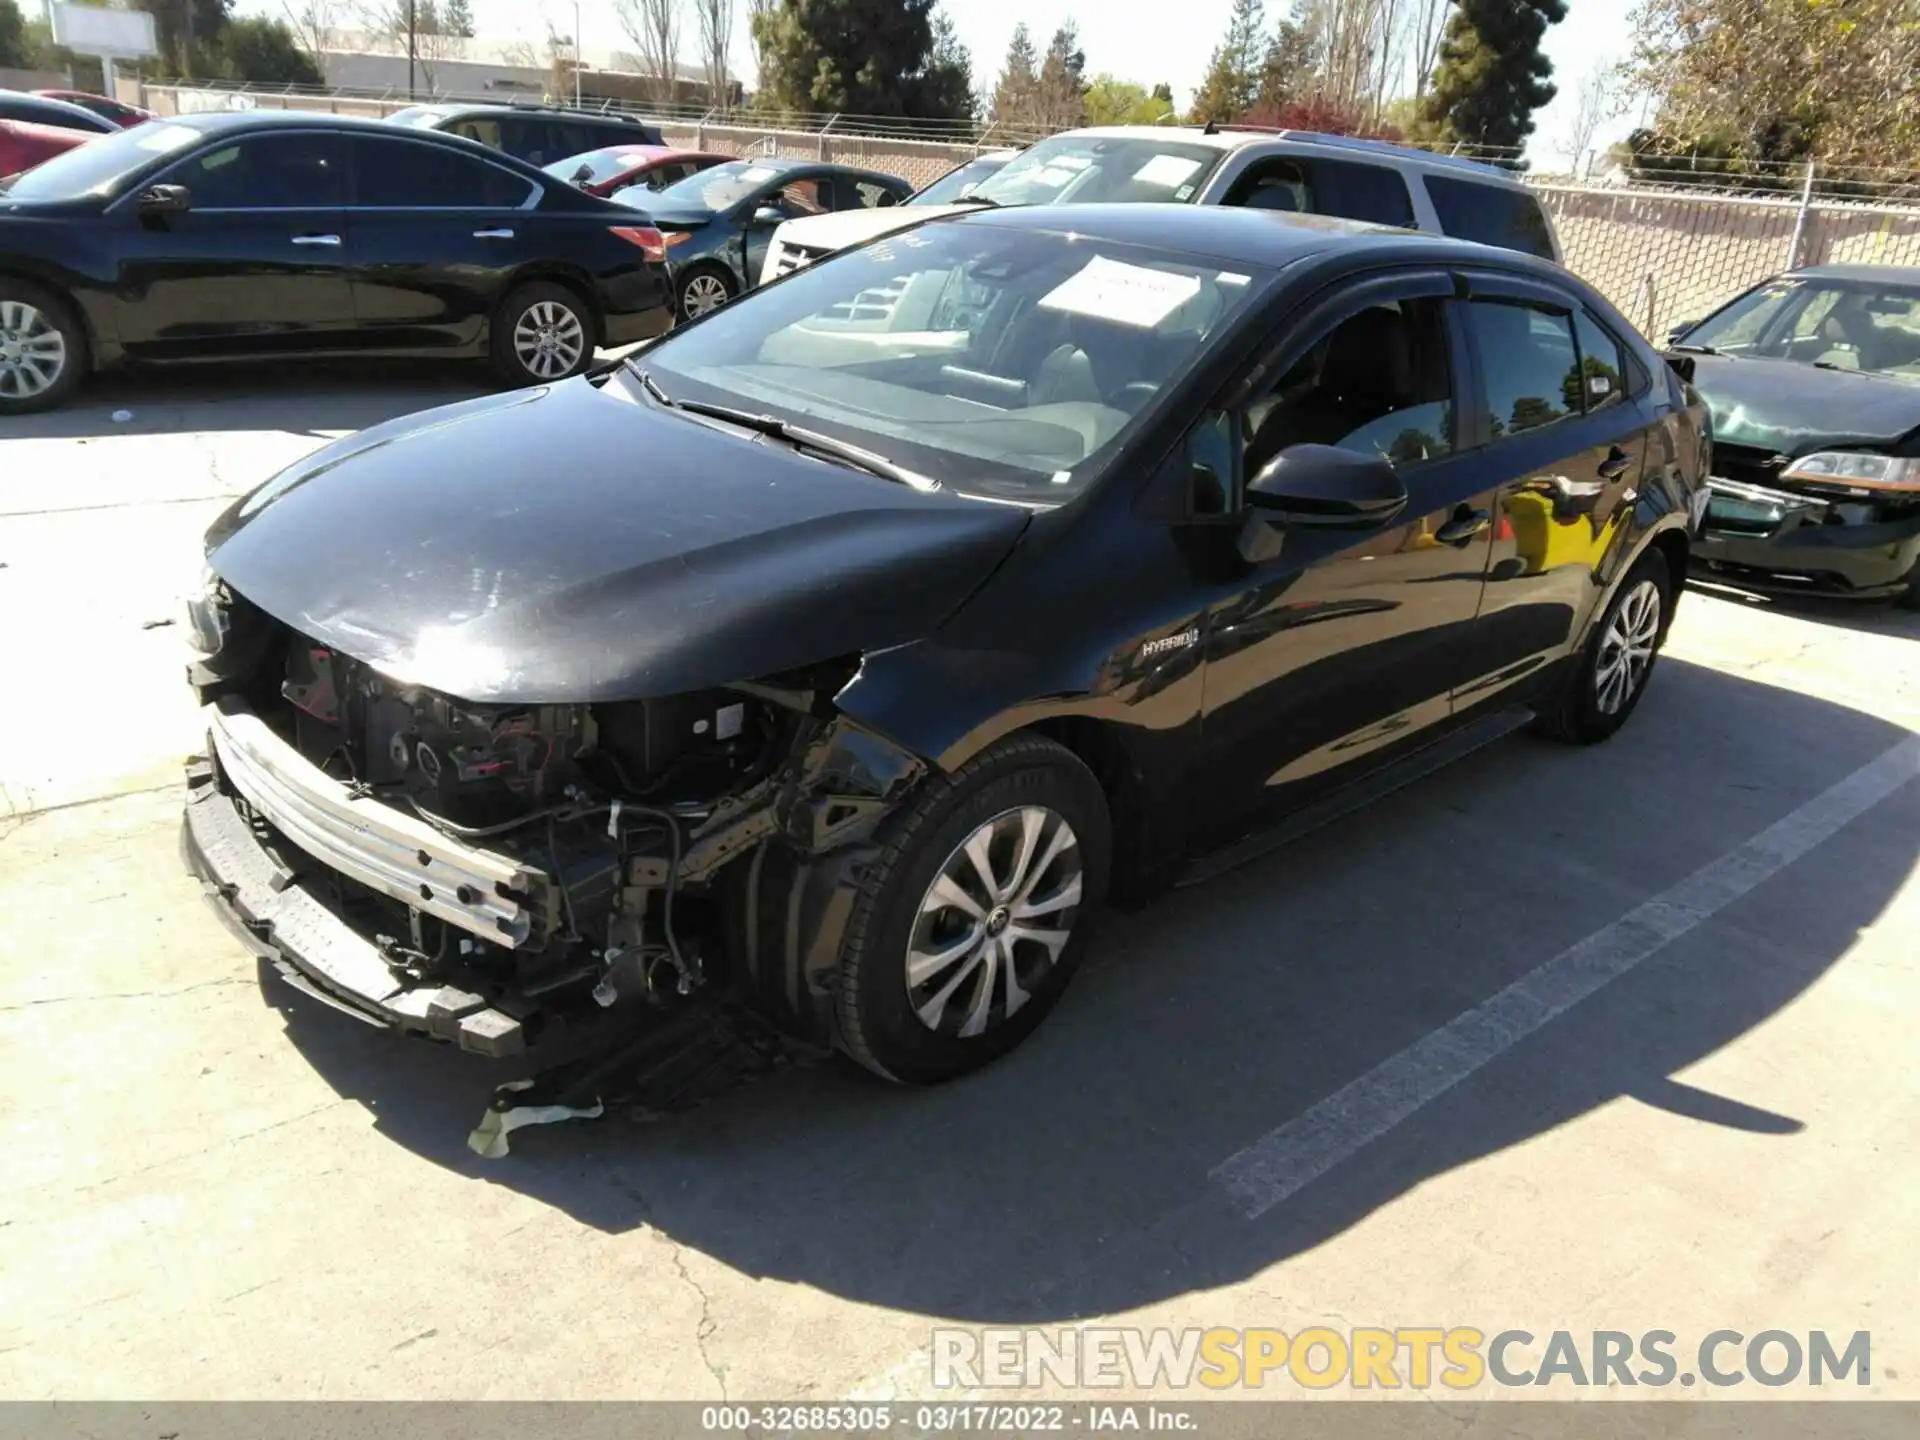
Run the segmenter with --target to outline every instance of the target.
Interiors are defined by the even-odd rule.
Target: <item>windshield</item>
[[[1783,279],[1752,290],[1682,336],[1681,343],[1735,356],[1756,356],[1791,360],[1845,370],[1872,372],[1920,382],[1920,285]]]
[[[692,175],[647,196],[647,203],[667,205],[677,202],[690,207],[718,211],[726,210],[780,177],[785,171],[783,167],[760,162],[735,162],[721,164]]]
[[[569,157],[545,166],[545,173],[573,184],[584,168],[588,173],[583,178],[585,183],[599,183],[648,163],[654,157],[649,152],[623,148],[599,150]]]
[[[774,416],[874,451],[955,491],[1050,505],[1071,497],[1100,474],[1144,412],[1188,374],[1205,348],[1268,283],[1271,272],[1151,247],[969,223],[926,226],[812,266],[657,343],[639,361],[668,395]]]
[[[998,173],[979,185],[971,197],[1003,206],[1072,202],[1187,202],[1194,198],[1225,152],[1211,146],[1154,139],[1069,134],[1042,141],[1009,161]]]
[[[416,127],[432,128],[440,117],[441,112],[430,106],[418,106],[407,108],[394,112],[385,118],[391,123]]]
[[[906,203],[917,205],[947,204],[966,199],[983,182],[1004,168],[1008,162],[1007,157],[988,157],[974,160],[958,167],[939,178],[912,196]]]
[[[4,191],[11,200],[62,200],[116,194],[126,179],[148,169],[156,161],[202,139],[202,132],[189,126],[151,122],[103,136],[50,159],[35,168],[15,177]]]

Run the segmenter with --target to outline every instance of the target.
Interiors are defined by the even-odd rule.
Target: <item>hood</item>
[[[833,251],[849,248],[934,218],[974,211],[982,206],[962,203],[945,205],[903,205],[872,209],[857,209],[816,215],[785,222],[777,229],[776,238],[779,243]]]
[[[663,206],[655,204],[645,205],[646,216],[656,227],[672,229],[694,229],[707,225],[715,219],[718,212],[700,207],[678,206]]]
[[[295,630],[402,680],[475,702],[560,703],[625,700],[692,691],[903,643],[927,635],[996,568],[1026,526],[1025,511],[908,487],[712,427],[639,398],[619,376],[602,388],[587,380],[479,399],[389,422],[323,448],[233,505],[207,533],[208,564],[237,592]]]
[[[1920,384],[1862,373],[1825,370],[1806,363],[1769,359],[1695,355],[1694,385],[1711,407],[1714,440],[1795,456],[1830,447],[1890,446],[1920,427]]]

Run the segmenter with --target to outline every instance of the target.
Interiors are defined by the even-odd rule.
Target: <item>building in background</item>
[[[412,85],[422,99],[437,95],[504,102],[549,100],[570,102],[574,94],[574,65],[571,45],[423,34],[416,35]],[[346,91],[409,94],[409,62],[404,39],[359,31],[329,30],[316,59],[329,87]],[[583,100],[605,100],[638,105],[664,103],[659,82],[633,52],[586,47],[579,88]],[[724,96],[712,96],[702,67],[677,63],[671,104],[730,108],[744,99],[739,81],[729,78]]]

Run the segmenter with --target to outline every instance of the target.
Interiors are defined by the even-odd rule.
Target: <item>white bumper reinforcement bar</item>
[[[349,878],[491,942],[511,948],[525,944],[540,928],[551,883],[546,875],[507,856],[474,847],[405,812],[371,797],[360,797],[308,761],[237,699],[229,696],[210,708],[210,732],[218,765],[229,783],[266,821],[307,854]]]

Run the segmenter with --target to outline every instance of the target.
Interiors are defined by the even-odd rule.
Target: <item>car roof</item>
[[[441,118],[476,116],[524,116],[528,115],[560,117],[600,124],[644,127],[654,123],[641,116],[598,113],[560,106],[537,104],[468,104],[441,102],[407,107],[415,112],[431,113]]]
[[[1257,144],[1284,143],[1355,151],[1424,168],[1457,170],[1481,180],[1516,186],[1521,183],[1512,172],[1485,163],[1388,141],[1294,129],[1264,129],[1239,126],[1210,127],[1158,125],[1119,125],[1082,128],[1049,138],[1080,136],[1179,141],[1231,152]]]
[[[1042,205],[971,210],[927,223],[979,225],[1073,235],[1160,248],[1272,268],[1337,249],[1363,247],[1392,250],[1394,258],[1457,264],[1468,261],[1571,279],[1561,268],[1518,252],[1403,228],[1310,214],[1238,207],[1153,203],[1112,203],[1059,206]]]
[[[30,102],[31,106],[44,108],[49,112],[83,120],[90,131],[101,124],[112,124],[93,112],[64,99],[31,92],[0,88],[0,99]]]
[[[1920,286],[1920,267],[1885,265],[1836,264],[1802,268],[1787,273],[1793,278],[1827,279],[1911,287]]]

